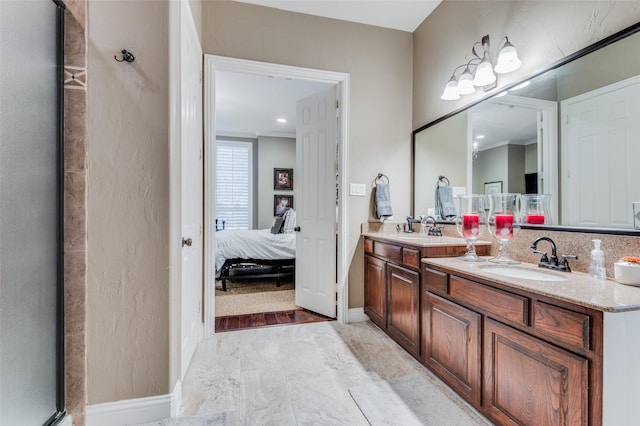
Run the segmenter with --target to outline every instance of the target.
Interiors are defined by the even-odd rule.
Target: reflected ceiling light
[[[481,134],[479,134],[474,138],[479,139],[484,139],[485,137],[485,135]]]
[[[288,121],[284,118],[277,118],[277,122],[280,123],[285,123]]]
[[[518,58],[515,48],[509,41],[507,37],[504,37],[505,42],[499,53],[495,69],[491,60],[489,35],[485,35],[480,42],[476,42],[472,48],[473,57],[467,64],[456,67],[451,76],[440,99],[447,100],[456,100],[460,98],[460,95],[467,95],[475,92],[475,86],[482,87],[484,91],[489,91],[497,86],[497,77],[495,73],[507,73],[516,70],[521,66],[521,62]],[[465,67],[459,78],[456,77],[456,71]],[[473,74],[471,68],[471,66],[475,67]]]

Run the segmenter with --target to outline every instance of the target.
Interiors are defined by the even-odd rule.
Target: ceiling
[[[261,136],[295,137],[296,101],[329,87],[329,84],[298,80],[292,80],[232,72],[216,71],[216,133],[220,136],[232,136],[254,138]],[[413,32],[436,7],[442,0],[236,0],[241,2],[276,8],[295,12]],[[277,123],[277,118],[285,118],[287,123]]]
[[[216,71],[215,79],[216,95],[216,134],[220,136],[230,136],[254,138],[260,136],[295,137],[296,129],[296,104],[298,100],[319,92],[332,86],[331,84],[300,80],[296,80],[252,74],[224,71]],[[284,118],[286,123],[278,123],[277,118]]]
[[[523,144],[533,143],[537,137],[537,110],[511,105],[507,103],[501,103],[489,101],[481,104],[472,109],[472,124],[474,141],[478,142],[480,151],[503,145],[508,143],[525,145]],[[483,135],[484,139],[477,139],[477,135]]]
[[[436,7],[440,4],[442,0],[235,0],[241,2],[306,14],[371,25],[409,32],[413,32]]]

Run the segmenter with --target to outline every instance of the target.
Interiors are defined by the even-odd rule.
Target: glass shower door
[[[0,425],[40,425],[52,422],[59,414],[61,408],[59,372],[59,308],[58,303],[61,266],[60,246],[59,119],[59,93],[58,6],[51,0],[0,0]]]

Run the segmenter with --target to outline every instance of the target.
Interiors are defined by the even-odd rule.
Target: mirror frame
[[[492,98],[499,94],[516,86],[552,70],[556,69],[564,65],[634,34],[640,32],[640,22],[639,22],[584,48],[553,63],[547,67],[524,77],[470,103],[461,107],[422,126],[412,132],[411,184],[412,189],[411,194],[411,204],[410,209],[415,218],[415,167],[416,135],[420,132]],[[640,230],[632,228],[631,229],[609,228],[586,227],[551,225],[531,225],[523,224],[519,226],[523,229],[528,229],[548,231],[557,231],[604,234],[619,235],[640,236]],[[448,221],[439,221],[438,223],[451,224],[454,222]]]

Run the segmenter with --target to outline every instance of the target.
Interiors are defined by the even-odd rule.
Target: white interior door
[[[637,166],[637,160],[640,156],[640,145],[631,135],[640,133],[640,77],[634,78],[564,101],[562,105],[564,130],[562,163],[563,178],[562,182],[563,200],[562,210],[563,224],[582,226],[633,227],[632,202],[640,200],[640,190],[637,184],[640,180],[640,170]]]
[[[336,317],[336,175],[337,127],[336,88],[330,89],[301,100],[297,103],[296,157],[297,179],[295,190],[296,223],[299,228],[296,237],[296,290],[295,295],[296,305],[332,318]]]
[[[181,336],[181,377],[183,377],[201,336],[203,265],[203,246],[202,242],[203,206],[202,113],[202,52],[188,3],[181,0],[181,41],[180,58],[181,93],[180,97],[181,119],[181,213],[183,242],[182,247]]]

